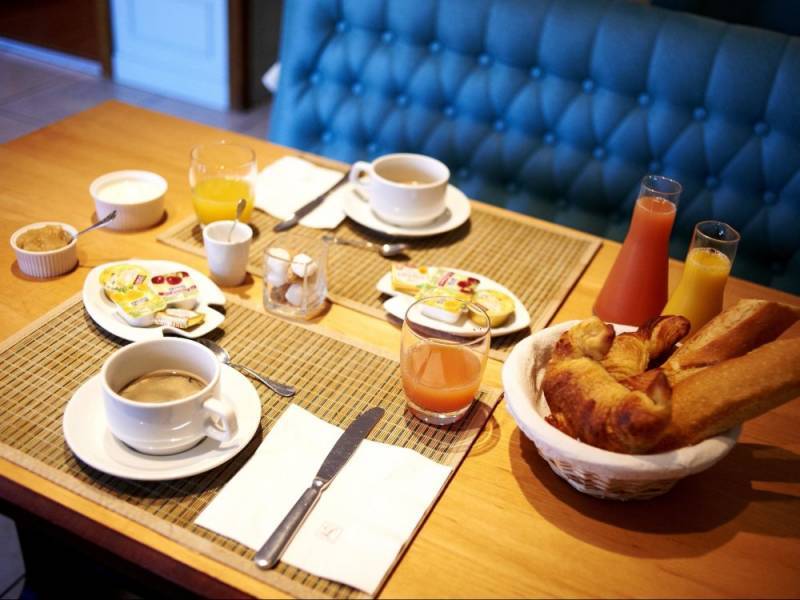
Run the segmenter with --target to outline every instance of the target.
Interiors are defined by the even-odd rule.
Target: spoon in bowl
[[[241,216],[246,205],[246,201],[244,198],[240,198],[237,203],[235,219],[229,232],[227,238],[227,242],[231,242],[231,237],[235,228],[238,223]]]
[[[74,237],[75,238],[85,233],[94,229],[102,226],[108,223],[114,219],[117,215],[117,211],[113,210],[112,212],[107,215],[101,220],[82,230],[77,232]]]
[[[211,350],[220,362],[245,372],[282,397],[290,397],[296,395],[296,389],[292,386],[286,385],[265,377],[246,366],[232,362],[230,356],[226,350],[218,344],[208,339],[202,338],[197,338],[196,341],[202,344]]]
[[[402,254],[409,249],[409,245],[405,243],[393,243],[377,244],[365,241],[338,238],[329,234],[324,234],[321,240],[336,244],[353,246],[354,247],[376,251],[384,257],[388,258]]]

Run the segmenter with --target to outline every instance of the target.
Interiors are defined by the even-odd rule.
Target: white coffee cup
[[[197,342],[180,338],[160,338],[133,343],[114,352],[105,362],[101,371],[101,384],[107,424],[112,434],[127,445],[143,453],[159,455],[178,453],[192,447],[206,437],[223,442],[231,440],[239,431],[234,406],[220,395],[220,363],[211,351]],[[208,383],[203,389],[184,398],[160,402],[140,402],[124,398],[118,392],[128,384],[143,375],[162,370],[188,371]]]
[[[446,165],[434,158],[425,155],[402,153],[382,156],[371,163],[360,161],[353,164],[348,180],[356,186],[364,189],[368,197],[371,209],[380,218],[389,223],[401,226],[418,226],[434,220],[445,211],[445,200],[450,172]],[[366,184],[361,182],[361,177],[365,174],[369,177]]]
[[[234,221],[227,220],[209,223],[203,229],[203,239],[211,277],[215,282],[224,287],[236,286],[242,283],[245,279],[249,255],[249,250],[253,234],[252,229],[246,224],[237,222],[234,227]]]

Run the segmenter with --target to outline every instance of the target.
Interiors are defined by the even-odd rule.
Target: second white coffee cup
[[[207,436],[222,442],[230,441],[239,431],[234,406],[220,395],[221,364],[210,350],[194,341],[178,338],[161,338],[133,343],[114,352],[105,362],[101,371],[101,384],[107,423],[112,435],[134,449],[144,453],[160,455],[177,453],[189,449]],[[166,369],[193,374],[207,384],[194,394],[173,400],[153,402],[140,402],[123,397],[119,393],[126,385],[145,375]]]
[[[432,221],[444,212],[447,189],[450,173],[446,165],[434,158],[418,154],[401,153],[382,156],[371,163],[360,161],[354,163],[349,176],[351,183],[364,189],[368,197],[371,209],[380,218],[389,223],[401,226],[418,226]],[[367,175],[367,184],[361,182],[362,175]]]

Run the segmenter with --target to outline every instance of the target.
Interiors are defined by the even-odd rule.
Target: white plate
[[[93,376],[78,389],[67,404],[63,417],[62,426],[67,444],[79,459],[99,471],[122,478],[145,481],[158,481],[182,478],[205,472],[231,459],[247,445],[257,430],[261,419],[261,403],[259,395],[251,383],[242,374],[222,364],[221,379],[222,396],[233,403],[239,427],[237,435],[231,441],[223,443],[207,438],[193,448],[177,454],[165,456],[152,456],[137,452],[116,439],[107,428],[99,374]]]
[[[217,328],[224,320],[224,315],[208,306],[210,304],[225,305],[225,296],[217,285],[206,276],[198,271],[180,263],[162,260],[131,259],[103,264],[91,270],[84,281],[83,292],[83,303],[90,316],[97,324],[108,332],[128,341],[138,341],[158,338],[162,337],[164,331],[190,338],[198,338]],[[129,324],[118,314],[116,305],[107,297],[99,280],[100,273],[106,268],[116,264],[133,264],[141,266],[154,275],[174,271],[187,271],[198,286],[198,305],[195,310],[206,315],[205,322],[189,330],[182,330],[177,328],[155,325],[147,327],[135,327]]]
[[[498,337],[519,331],[530,326],[530,316],[526,308],[512,292],[500,284],[482,275],[458,269],[451,269],[447,267],[430,267],[455,271],[480,280],[477,290],[497,290],[509,296],[514,302],[515,310],[503,325],[491,329],[492,337]],[[408,308],[415,301],[412,296],[399,292],[392,287],[391,280],[391,272],[387,272],[378,282],[376,288],[382,293],[394,296],[383,303],[384,309],[390,314],[402,320]],[[445,332],[463,335],[478,334],[478,327],[466,316],[459,322],[455,324],[449,324],[420,315],[420,324]]]
[[[362,226],[387,235],[397,237],[424,237],[436,235],[450,231],[462,225],[470,217],[471,207],[469,200],[459,189],[452,185],[448,185],[445,200],[446,209],[441,215],[429,223],[413,227],[394,225],[380,219],[370,208],[368,202],[357,195],[353,190],[353,184],[348,183],[340,187],[334,194],[341,194],[343,210],[348,217]]]

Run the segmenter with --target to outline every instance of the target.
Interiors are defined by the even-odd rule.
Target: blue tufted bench
[[[412,151],[436,156],[450,165],[454,183],[472,197],[613,239],[623,239],[641,177],[650,171],[678,179],[685,187],[672,240],[672,256],[684,259],[694,223],[711,217],[729,222],[743,234],[734,274],[774,287],[800,294],[800,39],[623,1],[581,0],[291,0],[285,4],[281,48],[281,76],[268,138],[276,142],[350,162],[396,151]]]

